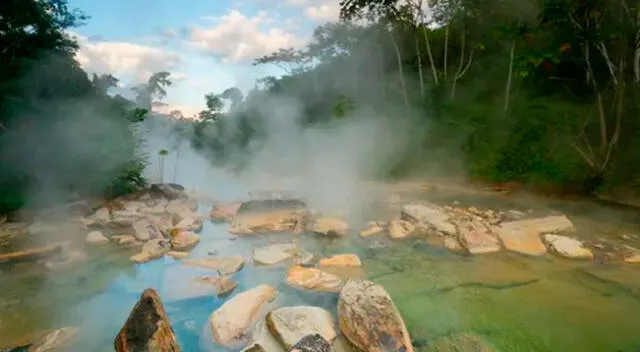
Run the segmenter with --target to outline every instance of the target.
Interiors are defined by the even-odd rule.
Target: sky
[[[174,82],[163,102],[167,103],[166,111],[179,110],[186,116],[190,116],[205,108],[204,95],[211,92],[220,93],[230,87],[237,87],[246,92],[254,86],[256,79],[271,75],[277,76],[283,73],[275,67],[251,65],[255,58],[274,52],[280,48],[301,47],[307,43],[315,27],[324,23],[337,20],[339,11],[339,0],[188,0],[181,2],[173,0],[68,0],[71,6],[79,9],[90,17],[84,25],[72,30],[80,45],[76,58],[88,73],[109,73],[120,79],[121,86],[119,90],[123,92],[133,85],[143,82],[154,72],[170,71]]]

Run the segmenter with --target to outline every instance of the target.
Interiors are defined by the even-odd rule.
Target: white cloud
[[[310,19],[315,22],[330,22],[339,20],[340,7],[339,0],[286,0],[286,4],[290,6],[302,9],[303,13]]]
[[[157,113],[164,114],[169,114],[174,111],[179,111],[184,117],[188,118],[192,118],[199,113],[202,109],[192,106],[184,104],[162,103],[164,104],[154,104],[152,111]]]
[[[264,28],[268,24],[273,22],[264,10],[253,17],[248,17],[236,10],[232,10],[225,15],[217,18],[212,18],[216,23],[211,28],[192,27],[189,39],[192,44],[206,52],[222,58],[224,62],[246,62],[278,50],[279,48],[296,47],[304,44],[304,39],[281,28],[274,27]]]
[[[130,80],[134,82],[138,82],[146,80],[151,74],[161,71],[170,71],[179,66],[182,60],[180,55],[177,53],[153,47],[128,42],[112,41],[92,41],[85,37],[71,33],[78,41],[80,48],[76,55],[76,59],[87,72],[92,73],[109,73],[121,79]]]

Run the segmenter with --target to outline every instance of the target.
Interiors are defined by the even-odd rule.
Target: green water
[[[630,266],[571,261],[552,257],[532,258],[506,253],[472,256],[459,256],[448,251],[431,239],[414,239],[392,243],[384,235],[365,239],[354,236],[344,239],[327,240],[310,234],[302,237],[302,245],[318,258],[339,253],[356,253],[361,256],[365,275],[388,290],[402,314],[419,351],[429,351],[433,341],[460,333],[471,333],[480,337],[496,351],[528,352],[587,351],[637,352],[640,348],[640,266]],[[85,341],[84,350],[109,351],[113,337],[126,318],[139,293],[146,287],[155,287],[165,302],[170,319],[185,351],[224,351],[207,337],[206,317],[224,301],[214,297],[212,292],[198,292],[192,279],[207,272],[193,268],[187,268],[168,258],[141,265],[131,265],[127,259],[132,251],[111,244],[98,249],[87,248],[89,260],[66,270],[45,271],[39,264],[24,264],[13,267],[0,266],[0,348],[27,342],[43,330],[79,324]],[[206,257],[213,248],[223,255],[241,254],[248,259],[245,268],[235,276],[241,291],[262,283],[274,284],[280,291],[279,304],[311,304],[324,307],[335,313],[335,297],[307,295],[283,285],[285,266],[270,268],[252,266],[250,258],[251,250],[272,241],[288,241],[289,235],[252,236],[229,240],[227,224],[207,224],[202,233],[202,242],[191,252],[190,257]],[[578,226],[577,236],[617,239],[618,235],[637,228],[637,214],[590,204],[559,202],[532,209],[538,211],[550,209],[567,213]],[[530,199],[519,203],[511,199],[455,197],[448,194],[433,195],[429,197],[443,203],[455,200],[466,203],[524,210],[532,205]],[[84,234],[78,234],[74,241],[81,244]]]

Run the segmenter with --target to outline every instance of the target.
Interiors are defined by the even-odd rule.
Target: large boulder
[[[126,322],[115,338],[114,345],[116,352],[152,352],[156,351],[179,352],[180,348],[162,303],[157,293],[152,289],[146,289],[142,294],[139,300],[133,308]]]
[[[552,234],[545,234],[543,237],[546,244],[557,254],[563,257],[573,259],[593,259],[594,257],[593,253],[587,248],[586,248],[582,242],[576,239],[564,236]]]
[[[487,227],[482,222],[476,221],[469,221],[460,223],[458,228],[460,232],[459,237],[460,241],[468,251],[471,254],[481,254],[499,252],[501,249],[499,242],[491,233]]]
[[[152,184],[149,189],[154,192],[167,199],[172,200],[180,198],[184,198],[188,196],[187,195],[183,186],[177,184],[169,183],[164,184]]]
[[[238,255],[238,256],[225,257],[221,258],[202,258],[186,259],[180,262],[188,266],[193,266],[212,270],[216,271],[221,275],[229,275],[241,270],[244,265],[244,258]]]
[[[241,202],[234,202],[232,203],[223,203],[214,205],[209,215],[212,221],[226,221],[230,222],[236,214],[238,210],[242,204]]]
[[[288,269],[286,276],[286,284],[300,289],[327,292],[339,292],[343,284],[342,280],[337,276],[319,269],[300,266],[295,265]]]
[[[538,256],[547,253],[547,249],[541,239],[541,234],[550,234],[569,231],[574,229],[573,223],[565,216],[550,216],[542,218],[514,221],[503,223],[495,228],[494,230],[504,245],[506,249],[521,254]]]
[[[288,352],[332,352],[333,350],[331,345],[319,334],[315,334],[311,335],[308,335],[298,341]]]
[[[171,245],[173,250],[180,251],[184,251],[189,250],[196,246],[200,240],[199,236],[189,231],[178,228],[174,228],[170,233],[170,239]]]
[[[152,239],[161,238],[163,234],[156,224],[154,224],[147,219],[141,219],[134,222],[132,225],[134,232],[134,236],[137,240],[142,241],[147,241]]]
[[[387,292],[382,286],[366,280],[351,280],[346,283],[340,292],[338,303],[338,311],[339,325],[342,332],[352,345],[361,351],[376,352],[414,352],[410,337],[403,320],[391,298]]]
[[[215,341],[224,346],[232,345],[244,335],[247,330],[259,317],[261,311],[265,304],[271,301],[275,298],[277,291],[274,287],[267,285],[260,285],[251,289],[238,294],[227,301],[210,316],[210,323]]]
[[[401,214],[402,219],[410,222],[417,226],[420,230],[434,231],[452,236],[456,235],[456,228],[450,221],[449,215],[441,208],[437,206],[429,204],[407,204],[402,207]]]
[[[344,236],[348,235],[349,231],[349,224],[343,220],[338,218],[330,217],[322,217],[315,219],[313,225],[312,232],[323,235],[328,236]]]
[[[337,335],[334,326],[333,318],[329,312],[319,307],[307,306],[295,306],[293,307],[281,307],[267,314],[266,319],[267,325],[269,330],[272,334],[286,349],[290,349],[299,341],[307,335],[320,334],[326,341],[330,342],[334,340]]]

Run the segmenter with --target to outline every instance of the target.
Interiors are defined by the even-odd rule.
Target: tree
[[[107,93],[110,88],[117,87],[119,80],[110,74],[102,74],[98,76],[94,73],[92,76],[92,83],[98,92],[103,94],[107,94]]]
[[[229,100],[231,104],[230,105],[230,110],[234,110],[238,108],[243,101],[244,100],[244,96],[241,90],[235,87],[230,87],[232,88],[228,88],[220,94],[220,98]]]
[[[164,71],[158,72],[151,75],[147,82],[136,86],[131,89],[134,93],[136,97],[136,101],[139,106],[150,110],[154,98],[160,100],[164,99],[167,93],[165,88],[172,85],[169,72]]]
[[[282,49],[282,48],[277,51],[259,58],[255,59],[253,65],[257,65],[272,64],[280,68],[288,75],[292,75],[301,73],[309,69],[311,61],[308,55],[303,51],[292,48]]]

